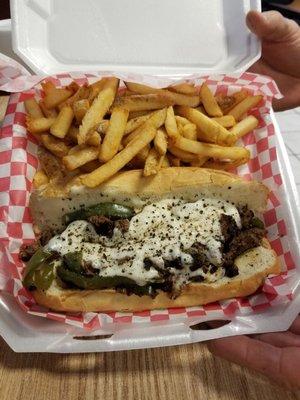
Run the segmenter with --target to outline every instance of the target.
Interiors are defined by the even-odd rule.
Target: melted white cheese
[[[57,252],[62,255],[76,251],[82,251],[84,261],[90,262],[93,267],[99,270],[99,276],[125,276],[132,279],[140,286],[159,279],[159,274],[156,269],[152,267],[147,271],[144,266],[144,259],[149,258],[159,267],[164,268],[164,260],[170,260],[180,257],[184,270],[172,270],[179,285],[187,281],[190,276],[201,275],[208,281],[214,281],[222,276],[220,267],[215,274],[205,273],[201,269],[191,273],[189,267],[193,261],[188,249],[196,242],[206,246],[208,259],[215,264],[222,264],[222,255],[220,249],[222,237],[220,222],[221,213],[232,216],[240,228],[241,224],[240,217],[236,206],[222,200],[206,198],[192,203],[187,203],[180,200],[167,199],[156,202],[146,206],[131,219],[128,231],[123,234],[115,227],[112,239],[98,235],[91,224],[86,221],[76,221],[71,223],[62,234],[56,236],[49,241],[47,248]]]

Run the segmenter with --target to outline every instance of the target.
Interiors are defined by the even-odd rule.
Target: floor
[[[288,152],[298,191],[300,197],[300,107],[296,109],[278,113],[276,113],[276,117],[280,127],[286,147]]]

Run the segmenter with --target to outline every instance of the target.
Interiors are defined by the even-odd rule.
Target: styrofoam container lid
[[[70,71],[117,71],[159,75],[181,75],[197,73],[226,73],[239,72],[246,69],[260,57],[260,45],[258,39],[246,28],[245,17],[250,9],[260,10],[260,0],[126,0],[11,0],[13,39],[14,50],[36,73],[51,74]]]

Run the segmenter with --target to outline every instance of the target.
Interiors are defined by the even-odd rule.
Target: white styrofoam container
[[[11,0],[13,44],[14,50],[36,74],[49,74],[78,71],[84,72],[99,71],[131,72],[158,75],[173,75],[227,73],[244,71],[260,57],[260,44],[256,37],[247,29],[245,19],[247,12],[251,9],[260,10],[260,0],[126,0],[42,0]]]
[[[38,74],[52,74],[61,72],[80,71],[84,72],[97,70],[183,77],[192,73],[203,74],[240,72],[246,69],[260,57],[260,43],[246,28],[245,15],[251,9],[260,10],[260,0],[143,0],[129,0],[125,2],[118,0],[11,0],[14,51]],[[78,328],[26,314],[10,296],[2,293],[0,299],[0,333],[13,350],[20,352],[91,352],[123,350],[184,344],[237,334],[284,330],[289,326],[299,311],[300,295],[296,290],[295,299],[288,305],[288,309],[278,318],[278,308],[249,316],[235,316],[229,324],[220,328],[209,330],[193,330],[189,327],[206,320],[202,317],[189,319],[185,324],[173,321],[131,325],[119,324],[104,326],[100,330],[89,333]],[[287,216],[292,237],[291,250],[299,261],[299,216],[295,212],[297,204],[296,189],[284,144],[273,114],[277,137],[278,160],[282,176]],[[77,340],[73,336],[112,335],[111,337],[94,340]]]

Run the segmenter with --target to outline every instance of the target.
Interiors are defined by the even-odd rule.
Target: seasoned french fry
[[[136,161],[143,166],[147,158],[151,148],[150,144],[148,144],[140,150],[135,157]]]
[[[182,135],[187,138],[193,140],[197,140],[197,126],[195,124],[191,123],[190,123],[183,126],[182,131]]]
[[[90,93],[88,97],[88,100],[91,102],[97,97],[101,90],[103,90],[106,83],[109,78],[103,78],[100,80],[95,82],[89,86],[90,90]]]
[[[176,167],[180,167],[181,165],[181,161],[180,159],[176,157],[171,154],[168,155],[168,156],[170,164],[172,165],[170,166]]]
[[[143,116],[149,115],[154,111],[150,110],[143,110],[141,111],[133,111],[129,113],[129,116],[128,120],[130,121],[132,119]],[[136,95],[135,93],[134,95]]]
[[[44,185],[48,183],[49,181],[49,179],[46,174],[43,170],[38,170],[35,174],[33,180],[33,185],[35,189],[39,188]]]
[[[180,125],[184,126],[191,123],[188,119],[177,115],[175,115],[175,120],[176,118],[177,125]]]
[[[97,169],[89,174],[81,178],[83,184],[89,187],[93,187],[97,186],[108,179],[116,173],[135,157],[139,152],[142,149],[153,140],[156,134],[156,130],[153,126],[149,124],[143,132],[143,135],[138,137],[128,144],[125,148],[106,163],[101,166]]]
[[[206,83],[203,83],[200,90],[200,94],[202,102],[202,103],[208,115],[212,117],[219,117],[223,116],[223,114],[214,96],[209,88]]]
[[[244,136],[253,130],[258,127],[259,122],[253,115],[247,117],[234,126],[230,131],[230,132],[236,136],[236,139],[238,139]]]
[[[48,149],[51,153],[60,158],[61,158],[67,155],[71,147],[61,140],[56,138],[49,134],[43,134],[42,133],[41,138],[42,143],[46,149]]]
[[[242,147],[227,147],[219,146],[214,144],[202,143],[190,140],[180,136],[174,141],[174,145],[180,149],[191,153],[196,154],[202,157],[207,157],[214,158],[222,160],[226,159],[233,160],[249,159],[251,153],[246,148]]]
[[[229,95],[217,95],[216,98],[218,104],[222,111],[224,115],[228,113],[230,110],[247,97],[249,96],[249,94],[247,90],[243,89],[240,91],[232,94],[228,96]]]
[[[69,98],[64,102],[58,105],[59,110],[60,109],[64,106],[66,105],[73,106],[74,103],[80,100],[88,99],[91,89],[87,85],[83,85]]]
[[[56,178],[60,178],[63,176],[62,169],[59,159],[50,152],[45,148],[41,146],[38,149],[38,156],[41,167],[46,174],[50,181],[51,180]]]
[[[75,125],[71,125],[71,126],[65,138],[68,139],[69,139],[70,142],[74,144],[78,144],[78,138],[79,128],[74,126]]]
[[[168,90],[183,94],[188,95],[197,95],[197,90],[193,84],[186,83],[183,83],[174,85],[168,87]]]
[[[119,82],[118,78],[109,78],[105,83],[103,90],[99,92],[98,96],[94,100],[91,106],[85,115],[79,128],[78,143],[82,144],[86,142],[87,135],[90,130],[102,121],[103,118],[111,106],[113,102],[118,88]]]
[[[43,100],[40,100],[39,103],[39,105],[43,113],[46,118],[56,118],[58,114],[55,108],[51,109],[48,109],[46,108]]]
[[[230,115],[226,115],[221,117],[216,117],[212,118],[213,120],[225,128],[232,128],[236,123],[236,122],[233,116]]]
[[[218,170],[224,170],[226,171],[231,170],[235,168],[248,162],[248,158],[243,158],[245,159],[241,159],[234,161],[219,161],[209,160],[204,163],[203,167]]]
[[[239,103],[227,113],[230,115],[234,117],[236,121],[240,121],[240,120],[245,113],[246,113],[251,109],[255,107],[260,103],[264,96],[260,95],[255,95],[257,96],[251,96],[247,97]]]
[[[79,87],[80,86],[76,83],[78,82],[72,81],[70,84],[65,87],[67,89],[73,92],[74,93],[76,93],[78,91]]]
[[[26,117],[26,122],[27,128],[30,133],[42,133],[49,130],[55,121],[57,119],[53,118],[46,118],[44,117],[35,119],[29,116]]]
[[[160,156],[164,156],[166,154],[167,150],[168,143],[167,140],[167,134],[165,130],[161,128],[159,130],[158,128],[156,135],[154,139],[154,146],[156,150]]]
[[[199,156],[196,155],[186,151],[180,149],[173,145],[169,145],[168,148],[168,150],[172,155],[181,160],[184,162],[190,163],[195,161],[196,163],[199,159]]]
[[[99,154],[99,161],[106,162],[108,161],[117,153],[123,137],[125,130],[129,113],[128,110],[120,107],[115,107],[112,112],[108,128],[101,147]]]
[[[114,105],[116,106],[120,106],[129,110],[130,112],[135,111],[143,111],[156,110],[174,104],[172,100],[164,94],[157,93],[159,94],[154,94],[138,95],[127,97],[122,97],[117,99]]]
[[[96,131],[90,131],[88,134],[87,141],[86,143],[91,146],[98,147],[100,146],[102,140],[100,134]]]
[[[152,148],[149,153],[147,158],[145,162],[143,173],[144,176],[149,176],[153,175],[157,173],[159,169],[159,160],[160,158],[158,153],[155,148]]]
[[[46,94],[44,100],[45,107],[48,109],[52,109],[59,105],[61,103],[68,99],[68,98],[72,96],[73,92],[67,89],[59,88],[55,88],[55,87],[48,90],[47,89]]]
[[[80,99],[82,100],[78,100],[73,103],[73,110],[76,121],[79,125],[82,121],[82,120],[84,117],[90,106],[89,100],[85,99]]]
[[[83,146],[83,147],[74,152],[70,153],[62,158],[62,161],[65,167],[70,171],[74,170],[79,167],[89,162],[98,158],[99,148],[97,148],[93,146],[87,147],[89,146]]]
[[[128,89],[141,95],[149,95],[154,94],[163,96],[170,101],[164,106],[171,105],[181,105],[193,107],[197,107],[200,103],[200,96],[196,95],[197,96],[189,96],[164,89],[156,89],[145,85],[135,83],[125,82]]]
[[[180,136],[178,129],[173,107],[169,106],[171,107],[168,107],[167,112],[165,123],[166,130],[168,135],[171,139],[173,139],[179,136]]]
[[[51,134],[61,139],[65,137],[71,126],[74,115],[72,108],[70,106],[66,106],[62,108],[54,122],[51,126],[50,131]]]
[[[207,116],[208,116],[207,112],[206,111],[202,105],[199,106],[194,109],[196,110]]]
[[[28,115],[33,118],[43,118],[44,116],[42,111],[39,105],[35,99],[33,98],[31,98],[24,101],[24,103],[25,109]]]
[[[198,159],[191,162],[190,165],[193,167],[200,167],[205,166],[203,165],[207,162],[208,158],[209,157],[199,157]]]
[[[97,132],[101,134],[102,135],[106,134],[109,124],[109,120],[105,120],[105,119],[101,121],[100,122],[97,126],[96,128]]]
[[[222,145],[232,145],[235,140],[235,136],[229,132],[226,128],[223,127],[215,121],[206,116],[197,110],[187,107],[180,106],[176,107],[176,111],[179,115],[183,116],[191,121],[196,125],[198,129],[197,133],[198,135],[198,139],[207,142],[212,143],[216,143]]]
[[[42,82],[41,85],[43,89],[43,90],[45,93],[46,94],[50,91],[54,89],[56,89],[56,88],[53,82],[49,81],[45,81],[47,82]]]
[[[132,119],[127,122],[125,130],[124,135],[126,135],[130,133],[139,127],[146,122],[149,118],[151,114],[148,114],[148,115],[137,117]]]

